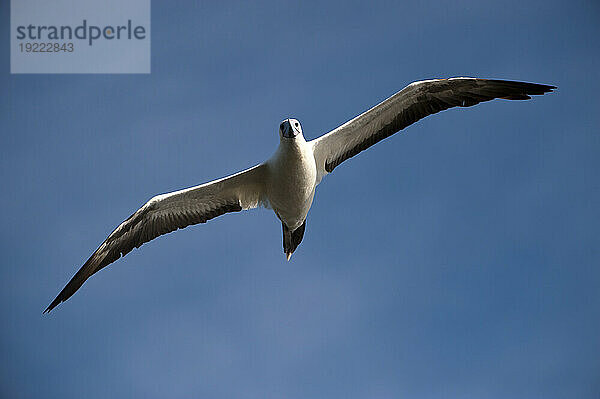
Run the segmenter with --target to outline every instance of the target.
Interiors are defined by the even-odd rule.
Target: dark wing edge
[[[341,163],[386,138],[427,116],[454,107],[468,107],[497,98],[512,100],[527,100],[532,95],[540,95],[553,91],[555,86],[524,82],[471,78],[449,78],[414,82],[374,107],[330,132],[312,141],[317,165],[322,175],[332,172]]]
[[[160,236],[191,225],[202,223],[226,213],[237,212],[262,205],[269,206],[263,194],[262,185],[265,166],[261,164],[247,170],[231,176],[195,187],[166,194],[155,196],[117,227],[90,257],[50,304],[42,313],[48,313],[58,305],[71,297],[83,284],[91,276],[136,248]]]

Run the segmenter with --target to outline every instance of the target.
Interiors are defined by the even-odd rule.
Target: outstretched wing
[[[229,212],[235,212],[268,204],[264,192],[264,179],[267,168],[263,163],[254,167],[228,177],[186,189],[156,196],[151,199],[126,220],[117,227],[91,256],[47,308],[44,313],[49,312],[55,307],[72,296],[90,276],[128,253],[134,248],[138,248],[143,244],[159,236],[194,224],[203,223],[211,219]]]
[[[427,116],[452,107],[466,107],[497,98],[512,100],[523,100],[530,99],[530,95],[540,95],[553,90],[554,86],[522,82],[468,78],[449,78],[414,82],[374,107],[330,132],[310,142],[312,144],[318,172],[318,181],[342,162],[421,119]]]

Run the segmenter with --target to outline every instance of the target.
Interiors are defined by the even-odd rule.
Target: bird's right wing
[[[156,196],[151,199],[126,220],[117,227],[91,256],[47,308],[44,312],[49,312],[60,303],[65,301],[75,293],[90,276],[145,243],[159,236],[194,224],[203,223],[211,219],[229,212],[235,212],[263,205],[268,206],[268,201],[265,195],[264,186],[266,167],[263,163],[252,168],[227,177],[194,187]]]
[[[318,181],[342,162],[421,119],[427,116],[452,107],[467,107],[497,98],[512,100],[523,100],[530,99],[530,95],[540,95],[553,90],[554,86],[523,82],[472,78],[450,78],[418,81],[411,84],[379,104],[328,133],[311,141],[317,167]]]

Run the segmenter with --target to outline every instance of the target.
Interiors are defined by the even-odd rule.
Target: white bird
[[[369,147],[427,116],[455,106],[466,107],[497,98],[512,100],[523,100],[552,91],[554,86],[521,82],[472,78],[449,78],[414,82],[379,104],[321,137],[307,142],[304,137],[300,123],[295,119],[285,119],[279,126],[280,144],[272,157],[265,162],[231,176],[186,189],[156,196],[151,199],[116,228],[91,256],[46,309],[45,314],[72,296],[90,276],[145,243],[161,235],[195,224],[202,223],[226,213],[250,209],[261,205],[272,209],[282,223],[284,252],[288,260],[301,242],[305,231],[306,219],[314,198],[316,187],[325,175],[332,172],[339,164]]]

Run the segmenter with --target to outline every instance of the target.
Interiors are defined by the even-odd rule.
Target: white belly
[[[270,204],[281,220],[292,230],[298,228],[305,220],[312,203],[315,191],[316,175],[316,166],[311,149],[305,142],[300,145],[281,146],[273,157],[268,161],[269,169],[269,178],[267,186],[267,193]]]

